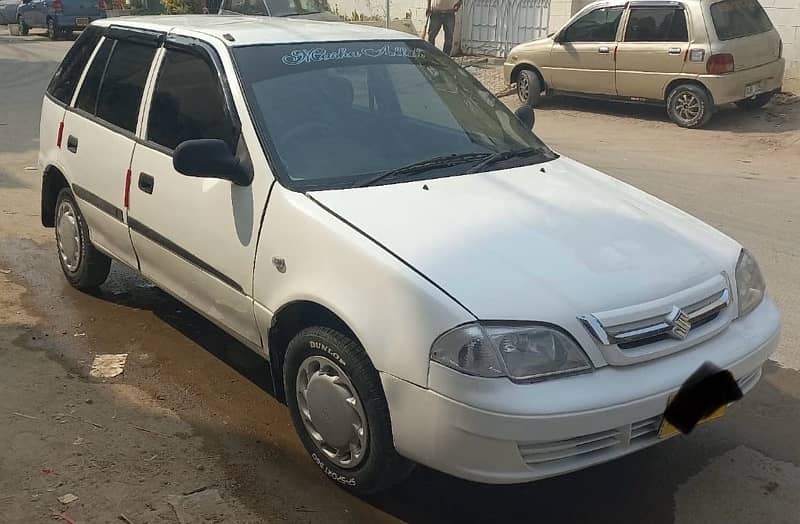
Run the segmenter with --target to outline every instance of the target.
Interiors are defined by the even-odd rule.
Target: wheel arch
[[[55,205],[58,194],[64,187],[71,187],[62,171],[57,167],[53,165],[48,165],[45,169],[43,175],[41,197],[41,222],[44,227],[55,227]]]
[[[272,316],[271,323],[266,336],[269,355],[270,369],[272,377],[275,397],[285,404],[285,392],[283,380],[283,365],[286,351],[291,340],[304,329],[315,326],[326,327],[337,330],[361,344],[357,336],[340,315],[324,305],[312,300],[303,299],[289,302],[280,307]]]
[[[546,84],[543,76],[540,70],[536,66],[532,64],[527,62],[522,62],[524,63],[517,64],[512,70],[510,77],[510,81],[512,84],[516,82],[518,78],[522,71],[527,70],[533,71],[537,76],[539,80],[542,87],[542,92],[546,91]]]
[[[663,100],[665,104],[667,103],[670,93],[677,87],[681,85],[694,85],[701,88],[706,92],[713,104],[714,102],[713,95],[706,85],[697,79],[677,78],[669,82],[666,86],[663,95]]]

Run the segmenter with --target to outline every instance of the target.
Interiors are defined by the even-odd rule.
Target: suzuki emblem
[[[669,333],[672,337],[681,340],[685,339],[688,335],[692,327],[690,316],[678,307],[673,307],[672,311],[665,317],[665,322],[671,326]]]

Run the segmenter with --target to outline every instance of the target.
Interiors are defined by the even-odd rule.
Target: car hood
[[[532,320],[559,323],[567,316],[608,310],[654,300],[698,284],[734,266],[740,247],[736,242],[706,224],[648,194],[564,157],[547,163],[485,173],[363,188],[312,192],[309,196],[368,236],[446,291],[479,319]]]

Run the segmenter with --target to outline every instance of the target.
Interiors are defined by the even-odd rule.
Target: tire
[[[526,69],[521,71],[518,76],[516,82],[517,95],[520,101],[532,108],[537,106],[540,100],[543,87],[538,75],[534,71]]]
[[[69,283],[77,289],[84,291],[94,290],[106,280],[110,270],[111,259],[96,249],[91,243],[87,225],[69,188],[63,188],[58,194],[55,212],[55,226],[57,253],[62,270]]]
[[[765,105],[771,100],[774,95],[774,92],[770,92],[768,93],[764,93],[745,99],[735,102],[738,107],[745,110],[756,110],[761,108]]]
[[[688,128],[697,128],[706,124],[710,119],[713,113],[713,102],[707,91],[703,88],[694,84],[681,84],[672,89],[667,98],[667,112],[670,119],[676,124],[681,127]]]
[[[326,475],[344,489],[359,495],[374,493],[385,489],[405,479],[413,471],[414,464],[397,453],[394,447],[389,411],[378,374],[360,344],[336,330],[323,327],[313,327],[302,330],[289,343],[285,357],[283,372],[287,403],[295,428],[311,458]],[[336,447],[349,450],[340,455]],[[363,436],[357,431],[352,428],[363,429]],[[336,383],[330,378],[339,375]],[[356,452],[351,446],[355,439]]]
[[[27,36],[30,28],[27,26],[21,17],[19,17],[18,20],[19,35],[23,36]]]
[[[54,41],[58,39],[61,33],[61,31],[56,24],[54,19],[50,18],[47,21],[47,34],[49,39]]]

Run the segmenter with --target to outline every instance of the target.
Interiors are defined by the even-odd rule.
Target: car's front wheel
[[[771,100],[775,93],[771,92],[769,93],[764,93],[745,99],[736,102],[736,104],[739,108],[747,110],[755,110],[760,108],[767,104]]]
[[[694,84],[681,84],[672,89],[667,98],[667,112],[670,119],[679,126],[686,128],[696,128],[705,125],[711,118],[713,111],[713,102],[707,91],[703,88]]]
[[[517,94],[520,101],[530,107],[536,107],[540,100],[543,87],[538,75],[533,70],[521,70],[517,78],[516,85]]]
[[[109,257],[98,251],[90,242],[88,227],[81,213],[69,188],[63,188],[58,195],[56,204],[55,221],[55,228],[58,258],[64,275],[72,286],[81,290],[91,290],[96,288],[104,282],[109,274],[111,261]]]
[[[400,456],[394,448],[389,411],[378,374],[360,344],[339,331],[324,327],[312,327],[302,331],[291,340],[286,353],[283,372],[287,403],[296,429],[304,446],[317,466],[331,479],[347,490],[360,494],[369,494],[385,489],[407,477],[413,468],[413,463]]]

